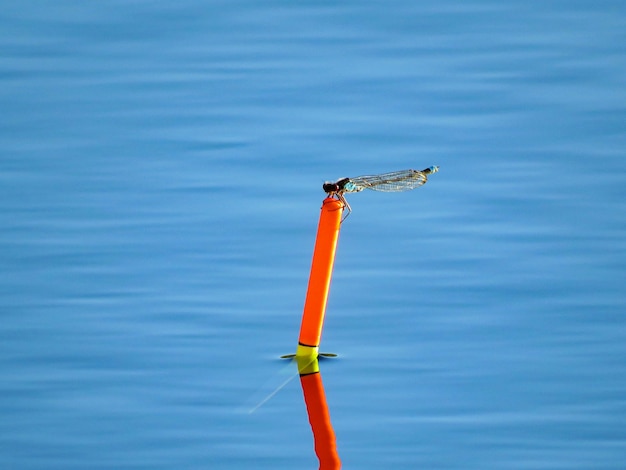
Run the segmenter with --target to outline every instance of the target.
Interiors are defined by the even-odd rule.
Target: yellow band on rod
[[[315,347],[307,346],[300,344],[298,344],[296,352],[296,357],[313,357],[317,358],[317,357],[319,353],[319,347]]]

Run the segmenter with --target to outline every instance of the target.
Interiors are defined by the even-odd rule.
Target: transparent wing
[[[425,172],[409,169],[375,175],[369,175],[350,178],[344,189],[347,192],[358,192],[364,189],[368,189],[385,192],[398,192],[411,190],[426,183],[427,177]]]

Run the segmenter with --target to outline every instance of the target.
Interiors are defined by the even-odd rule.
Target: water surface
[[[5,2],[0,33],[0,101],[3,112],[0,146],[0,313],[0,467],[15,469],[147,468],[317,468],[312,436],[297,379],[251,414],[246,411],[296,372],[277,357],[295,350],[324,180],[438,164],[442,170],[415,192],[398,194],[361,193],[349,197],[353,212],[342,227],[322,346],[340,357],[320,365],[343,468],[402,468],[620,469],[626,457],[625,352],[626,178],[626,59],[623,51],[626,9],[620,2],[367,2],[183,2],[113,1],[86,4],[65,0],[54,2]]]

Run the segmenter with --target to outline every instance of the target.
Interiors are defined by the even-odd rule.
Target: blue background
[[[626,160],[626,6],[620,1],[297,1],[3,1],[0,9],[0,468],[15,469],[317,468],[312,437],[297,378],[266,402],[262,401],[296,372],[278,356],[295,351],[324,180],[411,168],[442,167],[424,186],[406,194],[359,193],[348,197],[354,211],[342,227],[321,349],[340,355],[321,367],[340,457],[346,469],[488,469],[622,469],[626,460]]]

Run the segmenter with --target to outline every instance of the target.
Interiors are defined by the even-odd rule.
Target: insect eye
[[[327,182],[323,184],[323,188],[324,192],[328,193],[333,192],[337,192],[339,189],[337,184],[335,183],[333,183]]]

